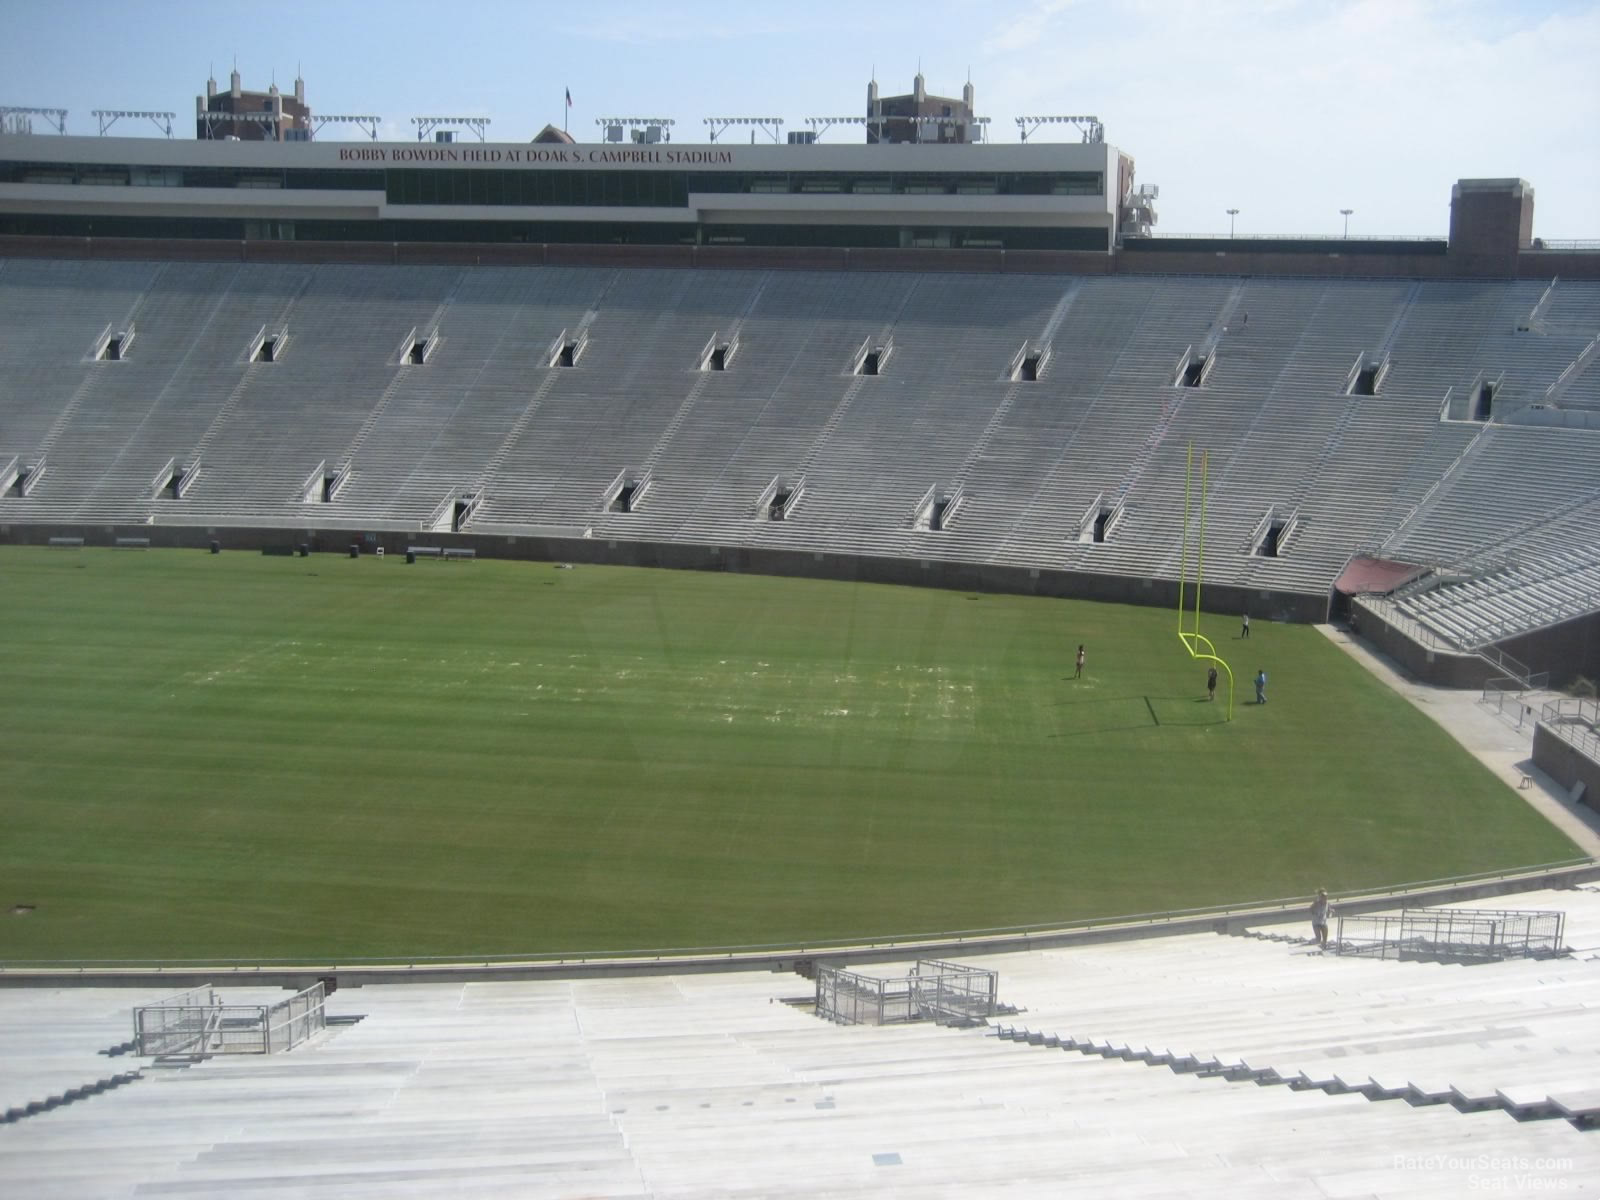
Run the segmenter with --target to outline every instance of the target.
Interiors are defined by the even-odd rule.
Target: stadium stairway
[[[140,1069],[101,1077],[87,1082],[64,1088],[49,1095],[43,1100],[36,1100],[10,1107],[0,1114],[0,1124],[13,1124],[21,1120],[99,1095],[113,1089],[141,1079],[144,1075]]]
[[[1254,939],[1198,935],[1168,941],[1159,954],[1139,943],[1083,948],[1071,953],[1074,981],[1042,958],[1038,963],[1043,1002],[1029,1002],[1027,1025],[998,1027],[999,1038],[1154,1066],[1205,1078],[1406,1102],[1409,1106],[1446,1105],[1460,1112],[1500,1112],[1520,1120],[1555,1119],[1585,1131],[1600,1127],[1600,1034],[1592,1020],[1600,1002],[1600,892],[1583,889],[1519,895],[1516,907],[1566,910],[1571,957],[1539,961],[1515,960],[1470,966],[1342,958],[1307,949],[1303,939],[1267,930]],[[1033,974],[1031,960],[1014,958],[1004,967],[1008,995],[1026,996]],[[1457,907],[1505,907],[1504,896]]]

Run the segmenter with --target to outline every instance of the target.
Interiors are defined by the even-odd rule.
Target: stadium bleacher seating
[[[1595,486],[1600,430],[1509,424],[1563,380],[1558,401],[1580,411],[1600,386],[1600,358],[1584,357],[1600,328],[1600,284],[1568,281],[1431,281],[614,269],[58,262],[17,260],[0,273],[0,461],[50,464],[30,494],[0,496],[0,518],[14,522],[396,529],[449,528],[452,499],[476,494],[467,529],[489,533],[588,528],[599,538],[1005,564],[1147,578],[1178,576],[1188,446],[1209,452],[1207,580],[1279,592],[1322,595],[1354,549],[1379,545],[1426,562],[1468,560],[1514,536],[1535,548],[1539,521]],[[761,520],[757,502],[774,477],[806,480],[804,497],[781,521]],[[650,490],[632,512],[607,511],[604,492],[622,471],[649,472]],[[962,498],[947,529],[918,528],[916,505],[932,489]],[[138,329],[123,361],[88,360],[105,329]],[[1279,556],[1252,552],[1268,512],[1293,526]],[[865,344],[893,346],[881,375],[851,374],[852,360]],[[289,332],[276,362],[249,361],[248,350],[262,330]],[[1469,420],[1474,387],[1496,381],[1495,424]],[[1092,505],[1119,514],[1105,542],[1079,539]],[[318,465],[348,471],[330,503],[305,482]],[[1050,350],[1038,380],[1011,377],[1021,347]],[[1357,361],[1383,364],[1376,395],[1349,394]],[[729,370],[700,369],[711,338],[739,343]],[[156,476],[204,460],[177,500]],[[403,362],[407,334],[435,336],[424,365]],[[573,367],[550,366],[551,347],[560,338],[583,343]],[[1180,385],[1184,361],[1208,358],[1200,387]]]

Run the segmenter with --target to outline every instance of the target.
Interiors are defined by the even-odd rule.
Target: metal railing
[[[1507,958],[1547,956],[1562,953],[1565,913],[1545,910],[1511,910],[1420,908],[1393,913],[1358,914],[1337,916],[1337,934],[1330,949],[1342,955],[1405,959],[1464,959],[1488,961]]]
[[[1480,701],[1503,719],[1509,714],[1513,718],[1517,729],[1537,723],[1538,718],[1532,705],[1527,703],[1527,692],[1543,690],[1548,684],[1548,672],[1541,672],[1527,677],[1503,676],[1490,679],[1484,684]]]
[[[1425,648],[1465,656],[1470,654],[1428,626],[1423,624],[1401,609],[1398,604],[1385,598],[1369,596],[1357,596],[1352,599],[1353,606],[1363,608],[1376,619],[1388,625]]]
[[[830,967],[817,968],[815,1006],[816,1016],[842,1024],[884,1025],[930,1019],[942,1024],[963,1024],[994,1016],[997,1004],[997,973],[927,958],[916,963],[910,975],[894,978],[881,978]]]
[[[209,984],[134,1010],[134,1040],[139,1056],[234,1054],[239,1053],[265,1054],[290,1050],[325,1026],[325,1000],[323,984],[319,982],[292,997],[271,1005],[229,1005]]]
[[[1580,698],[1565,698],[1547,702],[1541,709],[1541,721],[1550,732],[1596,761],[1600,763],[1600,701]]]

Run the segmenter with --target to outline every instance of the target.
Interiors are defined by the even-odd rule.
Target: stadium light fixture
[[[271,112],[230,112],[214,110],[195,114],[198,121],[204,124],[207,139],[215,138],[214,125],[231,123],[246,124],[252,123],[273,126],[289,119],[288,115]]]
[[[377,140],[382,119],[378,116],[368,115],[329,115],[313,117],[312,139],[325,123],[342,123],[355,124],[368,134],[370,140]]]
[[[1104,126],[1098,117],[1091,115],[1052,115],[1048,116],[1028,116],[1015,118],[1015,123],[1019,128],[1021,141],[1025,143],[1031,133],[1035,132],[1042,124],[1071,124],[1082,130],[1082,141],[1087,144],[1101,144],[1104,140]]]
[[[10,124],[10,117],[42,116],[55,128],[56,133],[64,135],[64,128],[68,110],[59,108],[26,107],[18,106],[0,106],[0,127]]]
[[[472,130],[481,142],[485,140],[485,128],[491,122],[491,118],[483,117],[422,116],[410,118],[417,129],[417,141],[424,141],[429,133],[440,126],[451,125],[463,126]]]
[[[93,110],[93,115],[99,120],[99,135],[103,137],[119,118],[125,117],[134,118],[148,118],[162,131],[169,140],[172,136],[172,120],[177,116],[174,112],[131,110]]]
[[[885,124],[895,121],[913,123],[919,126],[961,123],[977,126],[984,130],[985,140],[987,136],[986,126],[992,121],[987,117],[960,118],[953,116],[931,115],[902,115],[885,114],[868,117],[846,116],[818,117],[807,117],[805,123],[815,129],[819,140],[830,126],[837,124],[864,125],[881,128]]]
[[[1241,210],[1237,208],[1228,208],[1226,211],[1230,218],[1230,227],[1229,234],[1230,238],[1234,238],[1234,219]]]
[[[1350,208],[1343,208],[1339,210],[1344,219],[1343,237],[1348,239],[1348,228],[1349,218],[1352,214],[1354,210]]]
[[[831,117],[807,117],[804,122],[816,132],[816,136],[819,141],[827,130],[834,124],[880,126],[889,119],[883,116],[871,117],[847,116],[835,116]]]
[[[605,141],[622,142],[622,130],[625,126],[631,133],[641,129],[649,130],[651,126],[664,131],[659,140],[671,141],[670,129],[675,123],[672,118],[650,117],[645,118],[633,117],[598,117],[594,122],[604,130],[603,137]],[[646,138],[637,140],[650,140],[647,133]],[[613,137],[612,130],[616,131]]]
[[[710,142],[715,144],[719,134],[734,126],[751,126],[753,134],[754,128],[760,128],[775,144],[781,140],[781,134],[784,118],[750,117],[708,117],[703,119],[709,130]]]

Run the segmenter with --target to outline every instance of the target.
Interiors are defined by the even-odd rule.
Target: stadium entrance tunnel
[[[29,496],[44,476],[46,461],[44,454],[32,463],[26,465],[18,458],[13,457],[0,473],[0,495],[19,498]]]
[[[1192,348],[1186,350],[1181,357],[1173,386],[1196,389],[1201,387],[1211,372],[1215,364],[1215,354],[1195,352]]]
[[[414,329],[402,340],[399,358],[402,365],[421,365],[425,364],[439,343],[438,331],[434,330],[420,334]]]
[[[1092,501],[1080,519],[1077,540],[1081,544],[1102,544],[1108,541],[1123,512],[1124,502],[1109,503],[1103,492]]]
[[[1345,391],[1347,395],[1358,396],[1376,396],[1390,368],[1390,363],[1387,357],[1380,359],[1363,355],[1357,359],[1350,372]]]
[[[569,336],[568,331],[563,330],[550,346],[546,356],[546,365],[555,368],[574,368],[587,347],[587,333],[581,330],[575,335]]]
[[[784,521],[789,518],[804,492],[805,484],[804,477],[792,480],[779,476],[771,481],[758,499],[756,506],[758,516],[769,521]]]
[[[850,373],[859,376],[877,376],[883,374],[894,348],[892,339],[886,339],[879,344],[870,338],[862,343],[853,357]]]
[[[739,345],[737,338],[720,342],[718,334],[714,334],[700,355],[699,370],[704,371],[726,371],[730,362],[736,353]]]
[[[913,517],[913,528],[926,532],[942,532],[950,527],[965,499],[964,489],[959,485],[947,487],[936,484],[929,488],[917,505]]]
[[[1287,543],[1299,524],[1298,512],[1282,513],[1275,508],[1270,508],[1258,523],[1250,541],[1248,553],[1255,557],[1277,558],[1282,556]]]
[[[1493,418],[1494,404],[1500,388],[1500,380],[1480,380],[1472,391],[1469,419],[1480,422],[1488,422]]]
[[[267,326],[262,326],[249,344],[245,357],[247,362],[272,364],[281,360],[288,341],[288,332],[285,326],[269,333]]]
[[[1051,346],[1038,347],[1025,343],[1019,350],[1012,363],[1008,376],[1013,382],[1037,382],[1043,373],[1051,355]]]
[[[621,472],[606,490],[603,507],[606,511],[623,514],[628,514],[637,511],[652,482],[651,472],[628,469]]]
[[[131,322],[125,330],[115,331],[112,326],[107,326],[98,337],[89,357],[96,361],[120,361],[126,358],[134,340],[135,328]]]

